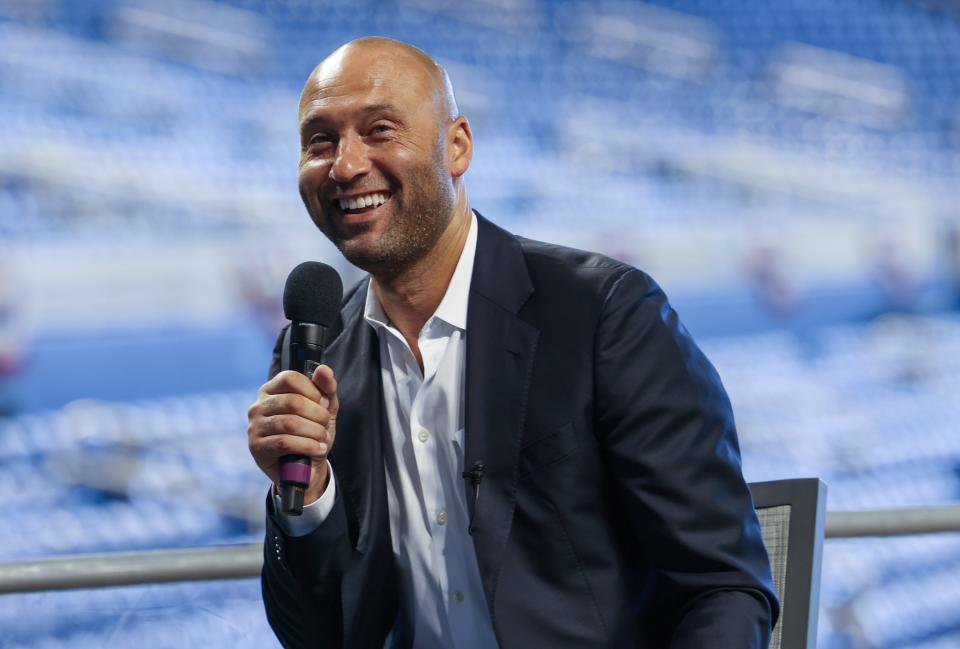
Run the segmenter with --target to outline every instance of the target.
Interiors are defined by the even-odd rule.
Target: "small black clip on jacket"
[[[471,469],[462,473],[463,478],[469,478],[474,490],[474,504],[468,527],[468,533],[472,536],[477,528],[475,524],[479,501],[480,485],[483,477],[485,468],[482,462],[478,461],[473,464]]]

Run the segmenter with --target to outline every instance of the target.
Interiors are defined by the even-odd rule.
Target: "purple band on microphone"
[[[286,481],[300,483],[308,485],[310,481],[311,468],[310,464],[303,464],[296,462],[286,462],[281,465],[280,476],[281,483]]]

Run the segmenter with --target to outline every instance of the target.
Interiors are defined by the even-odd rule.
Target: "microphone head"
[[[341,278],[335,269],[324,263],[313,261],[308,261],[300,264],[291,271],[286,281],[283,297],[284,314],[290,321],[318,324],[329,328],[336,320],[341,304],[343,289]]]

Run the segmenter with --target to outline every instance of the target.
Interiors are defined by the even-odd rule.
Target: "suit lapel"
[[[468,505],[475,520],[474,544],[489,609],[492,615],[500,561],[512,522],[516,491],[517,469],[528,391],[539,332],[536,328],[518,317],[517,313],[534,291],[519,244],[512,236],[480,217],[476,255],[468,305],[467,330],[465,408],[465,470],[480,462],[484,465],[484,476],[481,483],[478,510],[473,512],[473,487],[467,482]]]
[[[355,291],[343,309],[344,331],[330,346],[326,356],[338,379],[338,392],[341,402],[337,425],[338,434],[330,457],[340,487],[344,488],[347,498],[351,537],[358,552],[363,553],[379,522],[372,520],[376,510],[372,505],[378,489],[383,490],[382,429],[385,425],[380,381],[379,348],[376,332],[363,319],[362,314],[367,288],[365,284]]]

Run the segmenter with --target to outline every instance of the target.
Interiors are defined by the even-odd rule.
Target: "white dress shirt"
[[[402,613],[417,649],[491,649],[497,647],[468,524],[466,481],[462,478],[464,451],[464,392],[467,308],[477,241],[477,220],[473,214],[465,246],[441,303],[419,332],[418,343],[424,365],[422,372],[404,336],[390,322],[369,285],[363,318],[378,332],[384,400],[389,429],[385,447],[385,466],[392,546],[400,581]],[[281,526],[290,535],[305,535],[317,527],[331,511],[336,489],[333,478],[322,496],[298,517],[278,516]]]

